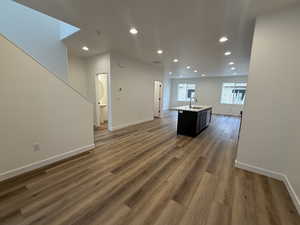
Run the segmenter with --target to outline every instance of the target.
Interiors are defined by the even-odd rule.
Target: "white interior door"
[[[162,83],[159,81],[154,81],[154,117],[161,117],[162,98]]]
[[[96,75],[95,78],[95,87],[96,95],[95,110],[95,125],[96,127],[100,127],[100,119],[101,113],[99,105],[100,100],[99,93],[98,77],[98,75]]]

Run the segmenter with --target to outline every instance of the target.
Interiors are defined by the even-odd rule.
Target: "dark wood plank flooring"
[[[176,113],[172,112],[163,118],[126,128],[115,132],[101,131],[95,131],[96,149],[90,152],[43,169],[0,184],[0,225],[138,225],[300,225],[300,219],[283,183],[266,177],[244,171],[233,167],[235,157],[239,124],[239,118],[234,117],[214,116],[211,126],[197,137],[193,138],[176,135]]]

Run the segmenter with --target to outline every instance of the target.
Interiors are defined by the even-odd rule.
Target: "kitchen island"
[[[206,127],[208,127],[211,121],[212,111],[212,106],[191,105],[193,106],[189,107],[191,106],[182,106],[173,108],[173,109],[178,111],[177,133],[177,135],[181,135],[190,136],[194,137],[201,133]]]

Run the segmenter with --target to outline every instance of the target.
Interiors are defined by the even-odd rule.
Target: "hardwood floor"
[[[94,131],[97,133],[102,132],[108,130],[108,125],[107,121],[105,122],[100,124],[100,127],[94,128]]]
[[[99,131],[95,133],[96,146],[95,150],[28,175],[0,184],[0,224],[41,225],[230,225],[300,225],[300,219],[283,184],[278,181],[262,176],[233,168],[239,124],[239,119],[234,117],[214,116],[211,126],[196,138],[176,136],[176,113],[170,113],[165,118],[130,127],[115,132]]]

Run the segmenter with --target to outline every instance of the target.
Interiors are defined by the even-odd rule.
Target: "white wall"
[[[75,89],[82,95],[85,97],[89,96],[88,95],[88,72],[87,63],[85,59],[79,57],[74,55],[69,52],[68,56],[69,66],[69,84]]]
[[[153,118],[154,85],[154,80],[163,81],[163,69],[152,65],[149,65],[127,57],[117,53],[111,53],[111,92],[112,114],[112,128],[117,129],[132,124],[154,119]]]
[[[121,54],[115,52],[89,57],[87,60],[88,74],[88,97],[94,106],[94,125],[99,126],[99,121],[98,117],[99,109],[96,99],[96,86],[97,74],[103,73],[108,75],[108,87],[109,91],[108,98],[108,125],[109,129],[116,129],[133,124],[153,119],[154,82],[156,80],[163,81],[163,69],[152,65],[146,64]],[[122,91],[118,90],[122,87]]]
[[[2,36],[0,36],[0,102],[0,139],[1,147],[0,151],[1,155],[0,160],[0,180],[8,177],[62,158],[93,147],[93,128],[92,105],[88,102],[69,86],[51,74],[43,67],[30,57]],[[33,146],[36,142],[40,144],[40,151],[33,152]]]
[[[0,17],[0,33],[37,60],[37,61],[48,69],[52,73],[53,73],[61,79],[67,81],[68,77],[67,50],[60,38],[60,31],[61,26],[59,21],[46,15],[36,11],[10,0],[0,0],[0,6],[1,10]]]
[[[196,93],[198,101],[197,105],[198,104],[203,105],[213,105],[213,113],[219,114],[230,115],[239,115],[239,114],[243,107],[242,105],[238,105],[222,104],[220,102],[221,98],[222,88],[223,82],[247,82],[247,76],[236,76],[234,77],[211,77],[188,79],[172,79],[172,83],[170,103],[171,107],[186,105],[190,102],[183,102],[177,101],[177,85],[180,83],[191,83],[196,84]]]
[[[300,132],[300,121],[299,117],[300,107],[299,101],[300,97],[299,87],[300,81],[300,68],[299,64],[300,54],[300,31],[299,27],[300,15],[300,7],[295,7],[287,10],[258,18],[255,31],[250,68],[247,102],[245,108],[244,120],[242,128],[237,160],[242,163],[285,174],[288,178],[295,192],[300,196],[300,140],[299,136]],[[300,213],[300,201],[298,207]]]

